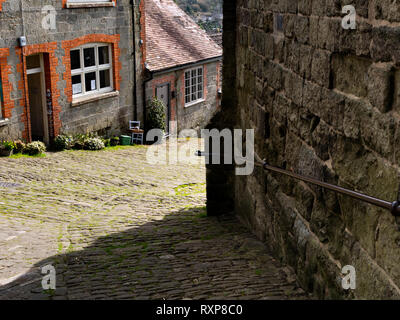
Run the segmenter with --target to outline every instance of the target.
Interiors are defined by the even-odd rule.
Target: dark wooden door
[[[162,101],[165,107],[165,111],[166,117],[165,116],[166,122],[166,134],[168,134],[170,130],[169,126],[170,124],[170,85],[169,83],[157,87],[156,94],[157,98],[161,101]]]

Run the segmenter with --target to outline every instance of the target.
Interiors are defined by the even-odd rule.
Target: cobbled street
[[[0,158],[0,299],[304,299],[308,298],[296,284],[293,274],[272,258],[263,243],[259,241],[230,214],[220,217],[206,217],[205,163],[191,164],[152,165],[146,162],[146,146],[114,148],[96,152],[82,151],[68,151],[47,154],[44,158]],[[56,271],[56,290],[43,291],[41,267],[52,264]],[[197,144],[199,140],[189,142]]]

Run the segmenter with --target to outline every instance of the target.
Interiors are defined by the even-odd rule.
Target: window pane
[[[192,77],[196,77],[197,75],[197,70],[192,70],[192,74],[191,75]]]
[[[99,65],[106,64],[110,63],[109,56],[109,47],[107,46],[103,46],[98,48],[99,60]]]
[[[71,66],[71,70],[79,69],[81,68],[80,55],[80,50],[73,50],[70,52]]]
[[[94,48],[85,48],[84,51],[84,66],[86,67],[90,67],[95,65],[95,52]]]
[[[72,90],[74,95],[82,93],[82,86],[81,79],[81,75],[74,75],[76,76],[72,76]]]
[[[201,76],[203,72],[203,70],[204,69],[200,68],[198,70],[198,75]]]
[[[110,75],[110,70],[104,70],[100,71],[100,88],[104,88],[109,87],[111,86]]]
[[[26,56],[26,68],[29,69],[40,68],[40,57],[41,56],[37,55]]]
[[[96,80],[96,72],[91,72],[86,74],[85,75],[85,84],[86,92],[88,92],[93,91],[97,89]]]

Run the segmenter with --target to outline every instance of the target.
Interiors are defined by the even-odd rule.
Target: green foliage
[[[73,145],[73,139],[71,136],[67,135],[58,135],[54,140],[54,148],[59,151],[71,149]]]
[[[105,146],[103,142],[100,138],[95,137],[91,137],[84,140],[84,149],[89,150],[101,150],[105,148]]]
[[[110,140],[110,146],[116,146],[120,144],[120,138],[116,136],[114,138],[113,136]]]
[[[105,138],[103,140],[102,138],[103,144],[104,142],[105,147],[110,147],[111,146],[111,142],[110,144],[111,139]]]
[[[23,141],[19,140],[17,140],[14,142],[15,146],[14,153],[19,154],[19,153],[23,153],[26,147],[26,145]]]
[[[84,149],[85,144],[85,140],[90,137],[90,135],[84,134],[76,134],[73,136],[73,140],[72,145],[73,149],[81,150]]]
[[[4,150],[10,151],[15,149],[15,143],[12,141],[1,141],[0,144],[0,148]]]
[[[43,142],[38,141],[34,141],[26,145],[26,147],[24,151],[24,153],[26,153],[30,155],[36,155],[45,153],[46,149],[46,147]]]
[[[163,131],[167,130],[166,129],[166,121],[165,108],[166,108],[162,101],[161,101],[155,97],[153,99],[147,108],[146,125],[147,130],[156,129],[160,129]]]

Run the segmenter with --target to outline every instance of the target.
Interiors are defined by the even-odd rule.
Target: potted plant
[[[2,141],[0,144],[0,156],[7,157],[12,155],[15,147],[14,143],[11,141]]]

